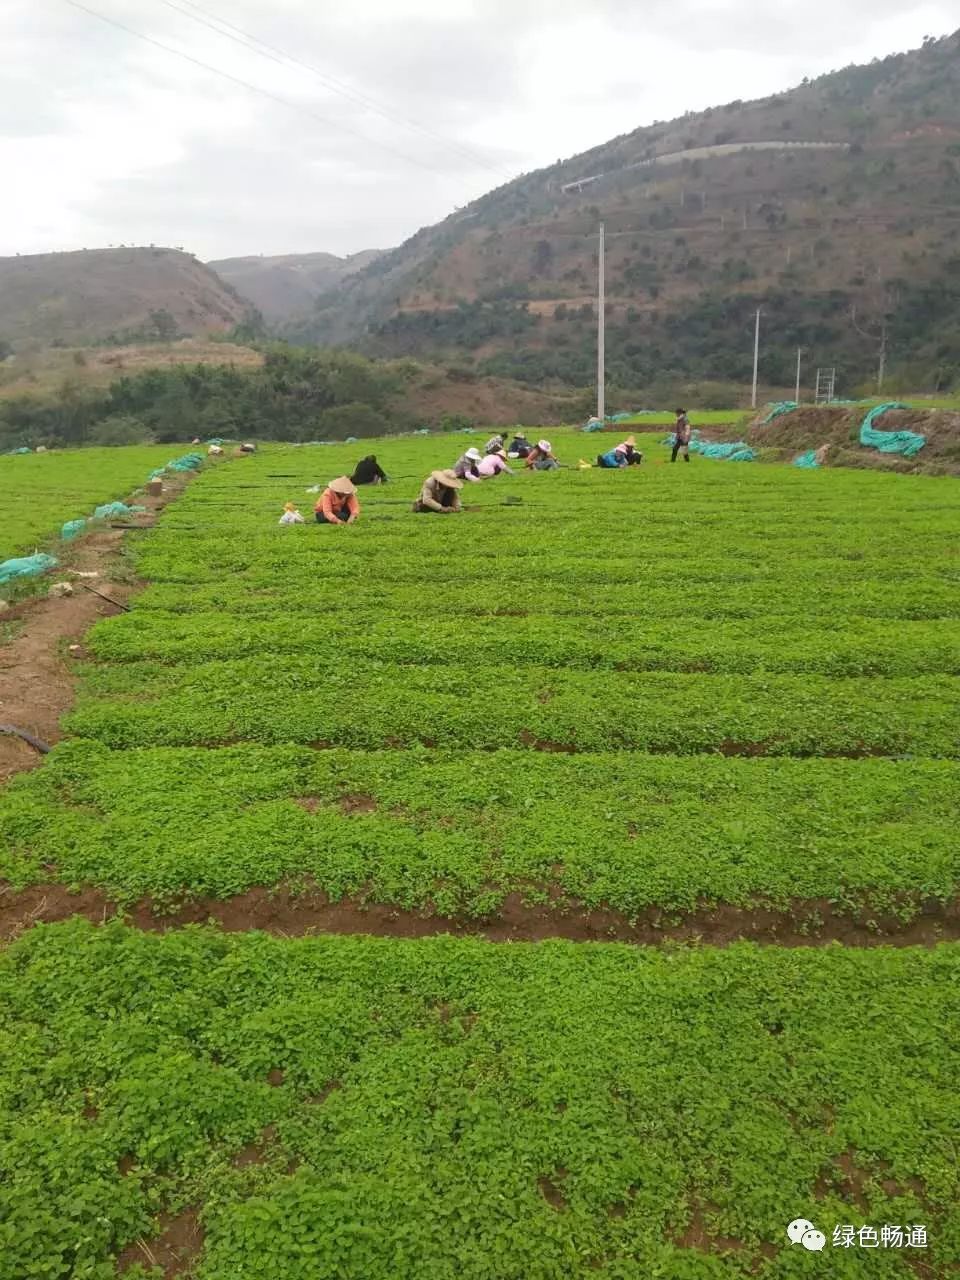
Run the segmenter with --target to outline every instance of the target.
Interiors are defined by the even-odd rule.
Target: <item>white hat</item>
[[[549,441],[543,440],[539,440],[537,446],[542,452],[551,452],[551,445]]]
[[[478,461],[482,460],[482,456],[478,449],[473,446],[466,451],[466,457],[474,461]]]

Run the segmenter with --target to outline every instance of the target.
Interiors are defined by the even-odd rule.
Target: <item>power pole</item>
[[[796,380],[795,403],[800,404],[801,369],[802,347],[798,347],[797,352]]]
[[[603,423],[605,416],[605,248],[604,225],[601,221],[599,229],[598,270],[598,328],[597,365],[597,418]]]
[[[758,385],[759,353],[760,321],[761,312],[758,307],[756,314],[754,351],[753,379],[752,394],[752,408],[756,409],[757,405]]]

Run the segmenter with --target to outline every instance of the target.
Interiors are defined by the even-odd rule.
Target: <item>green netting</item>
[[[30,556],[8,560],[0,564],[0,585],[17,578],[37,576],[56,566],[58,562],[55,557],[42,553],[37,553]]]
[[[812,450],[800,455],[794,459],[792,465],[796,467],[805,468],[817,468],[821,465],[816,459],[816,452]]]
[[[94,519],[118,518],[145,512],[147,508],[138,505],[130,506],[122,502],[114,501],[97,507],[92,515]]]
[[[748,443],[743,441],[728,443],[715,443],[705,442],[701,440],[699,429],[694,429],[691,435],[689,446],[691,452],[699,454],[703,457],[718,460],[741,461],[756,461],[756,453]],[[676,439],[675,433],[670,433],[660,443],[672,447]]]
[[[777,418],[785,415],[800,407],[797,401],[782,401],[774,403],[769,406],[769,411],[760,425],[766,425]]]
[[[78,536],[83,532],[88,521],[83,517],[71,520],[64,523],[61,529],[61,540],[68,541]]]
[[[167,469],[178,472],[197,470],[202,464],[204,460],[202,455],[198,453],[192,452],[172,461],[167,464]]]
[[[900,454],[905,457],[912,457],[922,449],[927,441],[925,436],[909,431],[881,431],[874,428],[873,424],[876,419],[891,410],[905,410],[911,407],[900,402],[889,402],[876,406],[867,413],[860,430],[860,444],[865,447],[872,448],[884,453]]]

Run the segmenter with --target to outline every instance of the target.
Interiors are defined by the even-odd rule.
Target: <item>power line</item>
[[[463,157],[508,180],[514,176],[455,140],[448,138],[413,119],[381,105],[377,101],[291,54],[253,35],[242,28],[188,0],[183,0],[186,8],[174,0],[159,0],[167,7],[256,53],[282,65],[288,63],[298,66],[336,93],[394,122],[415,130],[458,153]]]
[[[289,109],[307,115],[332,129],[339,129],[427,171],[449,176],[439,169],[415,158],[387,144],[378,141],[344,124],[331,120],[308,108],[283,98],[141,32],[86,6],[78,0],[64,0],[67,4],[93,17],[134,37],[244,88],[269,99]]]

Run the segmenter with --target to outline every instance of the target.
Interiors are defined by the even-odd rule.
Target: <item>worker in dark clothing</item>
[[[526,459],[531,451],[531,446],[527,440],[523,432],[517,431],[508,449],[508,458],[519,458]]]
[[[671,462],[675,462],[679,451],[683,452],[684,460],[689,464],[690,458],[689,446],[692,435],[692,429],[685,409],[677,409],[674,439],[672,450]]]
[[[350,478],[354,485],[377,484],[386,483],[388,478],[378,463],[375,455],[367,455],[358,463],[353,474]]]

